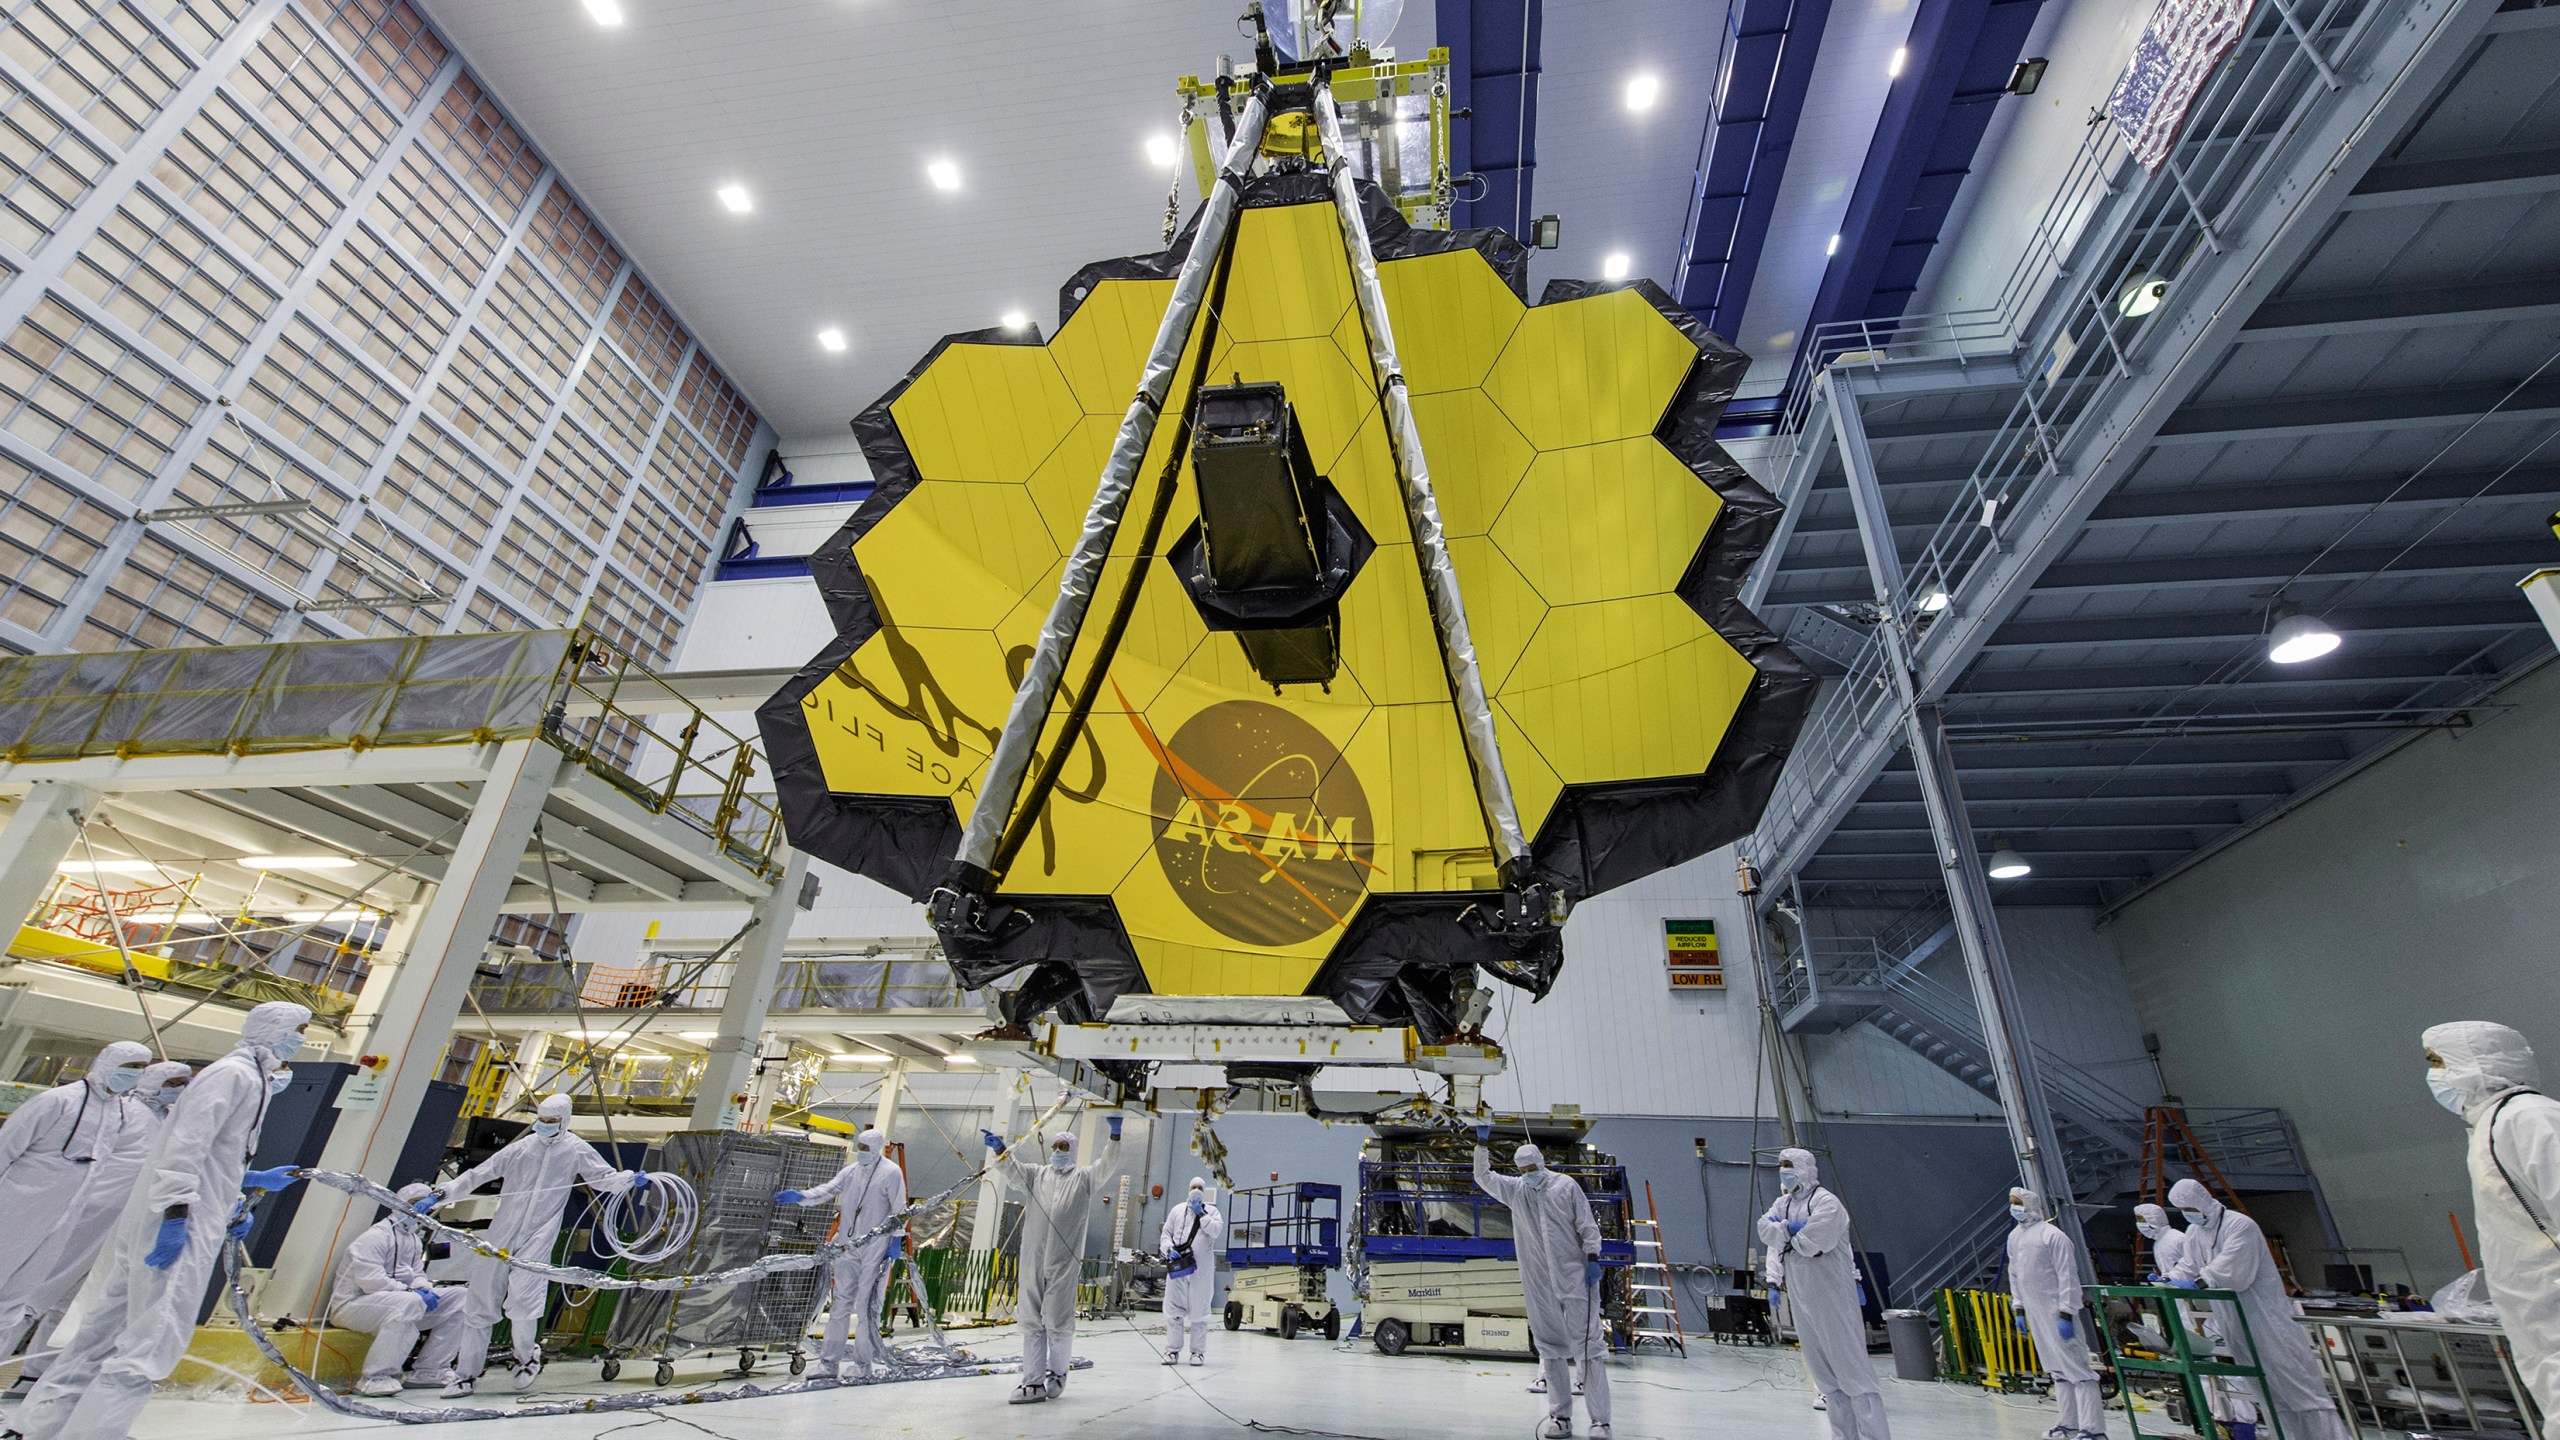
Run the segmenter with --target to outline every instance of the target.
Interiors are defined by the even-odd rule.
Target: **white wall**
[[[2560,1056],[2560,987],[2552,984],[2560,901],[2560,667],[2545,667],[2474,712],[2478,728],[2427,735],[2125,908],[2111,930],[2148,1023],[2161,1036],[2171,1086],[2197,1105],[2280,1103],[2294,1117],[2349,1246],[2407,1247],[2423,1285],[2439,1284],[2461,1268],[2445,1213],[2472,1215],[2460,1124],[2434,1104],[2423,1084],[2418,1034],[2428,1025],[2453,1019],[2499,1019]]]

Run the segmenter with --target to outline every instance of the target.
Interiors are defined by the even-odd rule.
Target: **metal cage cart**
[[[2326,1364],[2334,1393],[2350,1418],[2366,1418],[2394,1434],[2452,1437],[2540,1435],[2545,1421],[2518,1372],[2503,1327],[2393,1314],[2372,1316],[2304,1315],[2299,1322],[2311,1331]]]
[[[1226,1256],[1231,1272],[1223,1321],[1230,1332],[1249,1325],[1293,1339],[1306,1328],[1321,1328],[1327,1340],[1340,1338],[1341,1318],[1328,1293],[1327,1272],[1341,1268],[1341,1186],[1302,1182],[1232,1191],[1226,1236]]]
[[[1363,1151],[1356,1232],[1365,1271],[1364,1320],[1379,1351],[1393,1356],[1417,1345],[1523,1356],[1533,1351],[1507,1207],[1475,1185],[1471,1142],[1443,1131],[1382,1129]],[[1532,1116],[1525,1127],[1547,1156],[1547,1169],[1571,1178],[1590,1195],[1601,1232],[1603,1330],[1613,1351],[1626,1351],[1630,1334],[1626,1269],[1636,1258],[1631,1232],[1632,1209],[1625,1172],[1613,1157],[1582,1143],[1583,1124]],[[1499,1126],[1506,1140],[1524,1128],[1521,1120],[1505,1119]],[[1507,1154],[1494,1160],[1496,1171],[1512,1173]]]
[[[700,1200],[699,1222],[691,1243],[676,1257],[635,1271],[635,1277],[696,1273],[738,1266],[775,1253],[812,1253],[826,1240],[837,1216],[833,1206],[779,1206],[771,1198],[779,1189],[815,1189],[842,1167],[843,1152],[807,1141],[731,1132],[688,1132],[670,1136],[653,1151],[650,1168],[678,1175],[693,1186]],[[771,1273],[754,1280],[684,1292],[626,1291],[608,1327],[602,1376],[617,1379],[624,1359],[637,1356],[655,1360],[655,1384],[672,1384],[676,1359],[735,1348],[738,1374],[750,1374],[768,1354],[783,1354],[794,1376],[807,1368],[804,1342],[826,1289],[825,1266]]]

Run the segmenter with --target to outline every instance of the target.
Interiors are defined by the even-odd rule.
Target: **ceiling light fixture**
[[[979,1063],[973,1056],[962,1054],[951,1054],[943,1057],[946,1065],[974,1066]]]
[[[1841,237],[1838,233],[1833,233],[1826,244],[1825,253],[1826,257],[1836,256],[1840,245]]]
[[[689,1041],[708,1041],[718,1038],[716,1031],[678,1031],[679,1038]]]
[[[1641,113],[1654,107],[1660,95],[1661,83],[1658,76],[1651,74],[1640,74],[1628,80],[1625,90],[1625,103],[1628,110]]]
[[[745,214],[753,210],[752,198],[744,186],[735,183],[719,187],[716,193],[718,200],[732,214]]]
[[[1156,135],[1148,138],[1145,144],[1145,152],[1150,163],[1157,168],[1170,169],[1176,165],[1178,154],[1175,142],[1170,136]]]
[[[624,23],[624,13],[618,0],[584,0],[584,7],[594,21],[603,27],[618,27]]]
[[[938,159],[927,163],[926,173],[931,184],[938,190],[949,192],[960,190],[962,184],[961,172],[955,162],[947,159]]]
[[[2006,840],[1994,837],[1994,851],[1986,865],[1986,873],[1989,878],[2004,880],[2024,877],[2032,872],[2032,867],[2026,859],[2010,847]]]
[[[2122,315],[2132,319],[2149,315],[2160,307],[2170,282],[2165,279],[2141,271],[2126,283],[2117,296],[2117,307]]]
[[[2303,663],[2329,654],[2340,646],[2343,637],[2319,618],[2288,605],[2278,608],[2276,621],[2268,635],[2268,658],[2274,663],[2287,665]]]
[[[1908,46],[1897,47],[1890,58],[1887,69],[1888,79],[1898,78],[1902,73],[1908,58]]]
[[[1943,586],[1933,586],[1921,596],[1916,607],[1919,613],[1926,615],[1935,615],[1949,608],[1951,598]]]
[[[108,859],[104,860],[65,860],[56,867],[59,874],[144,875],[158,872],[162,867],[153,861]]]
[[[237,863],[247,868],[266,870],[334,870],[354,868],[358,862],[353,858],[334,855],[278,855],[251,854],[238,857]]]
[[[1000,325],[1007,331],[1019,332],[1027,328],[1030,323],[1029,318],[1023,311],[1013,310],[1005,313],[1000,319]]]
[[[1610,280],[1620,280],[1627,276],[1631,267],[1630,257],[1624,252],[1613,252],[1604,258],[1602,268],[1604,278]]]
[[[828,327],[817,332],[816,337],[817,341],[823,349],[831,353],[843,353],[847,351],[849,343],[845,334],[840,328]]]

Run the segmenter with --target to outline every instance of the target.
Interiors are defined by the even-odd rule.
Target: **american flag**
[[[2234,48],[2244,32],[2256,0],[2161,0],[2108,100],[2107,111],[2139,163],[2155,172],[2168,156],[2192,104],[2208,78]]]

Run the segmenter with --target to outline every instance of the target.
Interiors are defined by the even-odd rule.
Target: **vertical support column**
[[[495,1113],[503,1117],[529,1098],[538,1101],[537,1089],[546,1093],[577,1077],[561,1075],[552,1062],[552,1050],[561,1039],[553,1031],[535,1031],[526,1035],[511,1060],[509,1077],[502,1088]]]
[[[787,849],[783,869],[768,893],[756,901],[752,911],[753,925],[739,941],[708,1060],[688,1124],[696,1130],[720,1129],[731,1097],[746,1090],[759,1059],[764,1024],[780,974],[796,904],[808,863],[805,853]]]
[[[1002,1208],[1002,1182],[997,1172],[991,1169],[979,1184],[973,1220],[971,1245],[972,1253],[992,1252],[996,1248]],[[1007,1069],[996,1072],[1000,1087],[989,1128],[1012,1144],[1018,1104],[1023,1088],[1023,1071]]]
[[[884,1076],[871,1121],[871,1127],[880,1130],[884,1137],[892,1136],[908,1065],[906,1058],[900,1057],[893,1059]]]
[[[2045,1197],[2057,1223],[2079,1244],[2082,1237],[2064,1159],[2018,1002],[2010,964],[1936,704],[1919,696],[1910,642],[1912,614],[1890,520],[1854,393],[1841,389],[1832,374],[1823,376],[1823,386],[1878,604],[1883,612],[1880,624],[1904,714],[1908,744],[1927,811],[2000,1100],[2023,1183]]]
[[[351,1060],[363,1052],[362,1044],[382,1012],[415,943],[425,913],[436,887],[428,886],[417,899],[394,910],[360,988],[355,1005],[347,1017],[331,1055],[334,1059]]]
[[[388,1057],[383,1098],[376,1108],[339,1112],[318,1166],[386,1181],[409,1136],[429,1083],[441,1069],[471,982],[562,762],[559,750],[531,738],[501,744],[448,863],[447,877],[421,915],[409,956],[393,977],[377,1018],[358,1048]],[[316,1185],[305,1190],[266,1294],[270,1313],[317,1317],[325,1309],[331,1267],[343,1244],[371,1222],[373,1206]]]
[[[82,817],[98,803],[98,793],[77,785],[48,781],[34,783],[0,832],[0,926],[10,938],[49,891],[62,864],[77,842]]]

